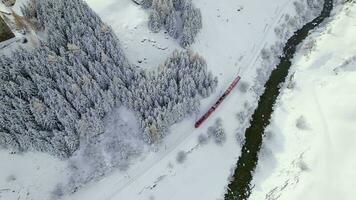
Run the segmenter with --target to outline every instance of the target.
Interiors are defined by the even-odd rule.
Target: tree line
[[[142,0],[140,3],[143,7],[150,10],[148,25],[149,29],[154,32],[158,32],[164,28],[170,36],[175,39],[179,39],[180,45],[185,48],[186,48],[193,44],[198,33],[202,28],[202,18],[201,11],[193,5],[192,0]]]
[[[139,138],[150,144],[156,142],[163,138],[169,126],[177,122],[198,109],[200,99],[208,96],[216,88],[217,80],[208,71],[204,59],[198,55],[188,51],[174,52],[172,56],[154,72],[148,72],[132,67],[123,52],[119,41],[111,28],[107,25],[81,0],[36,0],[23,7],[22,11],[24,15],[35,28],[41,36],[40,46],[30,50],[18,49],[9,56],[2,55],[0,61],[0,145],[17,151],[33,150],[47,152],[60,157],[66,158],[70,156],[83,144],[94,147],[105,131],[104,117],[116,107],[123,106],[130,108],[140,120],[139,126],[142,132]]]

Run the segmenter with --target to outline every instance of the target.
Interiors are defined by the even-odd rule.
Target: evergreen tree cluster
[[[77,151],[75,153],[69,160],[69,176],[63,183],[58,185],[54,192],[54,197],[59,197],[65,194],[73,193],[89,182],[100,179],[103,176],[113,171],[114,169],[125,170],[129,167],[131,161],[140,155],[145,146],[144,142],[136,140],[141,132],[137,126],[137,120],[132,112],[123,107],[119,107],[107,116],[105,122],[106,129],[103,134],[96,138],[96,141],[85,144]]]
[[[206,98],[213,92],[217,85],[217,78],[214,78],[212,74],[207,72],[207,66],[205,60],[198,55],[188,51],[179,52],[175,51],[171,57],[155,72],[143,73],[137,87],[132,91],[127,91],[127,99],[129,108],[139,113],[144,131],[145,141],[151,143],[160,140],[168,130],[166,129],[171,125],[182,120],[184,117],[197,111],[201,97]]]
[[[37,1],[31,1],[30,6],[22,8],[24,15],[36,24],[38,29],[45,33],[45,40],[41,42],[41,46],[32,51],[28,51],[21,49],[15,51],[11,57],[2,56],[0,60],[1,65],[0,104],[0,144],[9,148],[20,151],[27,150],[45,151],[61,157],[68,157],[78,148],[81,137],[90,138],[102,134],[104,127],[101,119],[113,108],[118,97],[116,89],[119,84],[128,84],[132,70],[119,46],[118,40],[113,33],[87,5],[81,1],[68,0],[70,1],[41,0]],[[115,78],[121,78],[122,82],[114,82]]]
[[[216,86],[216,80],[207,71],[205,61],[200,57],[187,52],[176,53],[155,73],[147,73],[131,67],[122,50],[119,42],[110,27],[103,23],[99,17],[81,0],[38,0],[32,1],[21,10],[43,36],[39,47],[32,50],[17,49],[10,57],[1,55],[0,62],[0,145],[17,151],[23,151],[30,150],[48,152],[54,155],[65,158],[71,156],[83,143],[88,147],[98,144],[98,140],[104,132],[104,117],[116,107],[123,105],[132,109],[141,120],[142,138],[149,143],[157,142],[170,125],[180,120],[188,114],[196,110],[201,96],[206,98]]]
[[[202,20],[201,11],[193,6],[192,0],[142,0],[141,5],[145,8],[151,8],[150,13],[148,25],[150,29],[154,32],[159,32],[163,27],[171,37],[176,39],[179,38],[180,43],[182,47],[186,48],[193,44],[197,35],[199,31],[202,27]]]

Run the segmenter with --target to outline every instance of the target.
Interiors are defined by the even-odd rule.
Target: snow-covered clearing
[[[103,20],[106,23],[112,27],[118,36],[126,54],[131,63],[141,67],[153,67],[163,63],[166,59],[173,51],[175,49],[179,48],[179,44],[174,41],[167,35],[162,32],[158,33],[151,33],[147,27],[149,13],[147,12],[139,6],[134,3],[130,0],[122,0],[118,1],[110,0],[106,1],[94,0],[86,0],[89,5],[96,11]]]
[[[260,160],[254,180],[255,187],[250,199],[286,199],[290,200],[297,199],[340,199],[347,200],[355,199],[356,194],[354,188],[356,184],[356,158],[354,153],[356,149],[356,104],[356,91],[354,87],[356,83],[356,37],[356,3],[349,3],[342,7],[335,8],[335,14],[331,22],[318,29],[301,45],[300,50],[293,62],[292,70],[294,74],[290,86],[296,85],[290,89],[284,88],[278,104],[272,118],[272,123],[265,139],[265,143],[261,151]]]

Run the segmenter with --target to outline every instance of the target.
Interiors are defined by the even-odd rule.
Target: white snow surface
[[[174,41],[167,35],[162,32],[158,33],[153,33],[147,29],[148,17],[148,12],[147,12],[139,6],[132,2],[132,0],[108,0],[104,1],[96,0],[85,0],[93,10],[97,12],[104,22],[111,26],[119,38],[125,52],[131,63],[144,68],[158,66],[158,64],[162,64],[165,60],[173,51],[175,49],[179,48],[178,43]]]
[[[44,200],[51,199],[51,191],[53,191],[58,181],[67,176],[66,169],[66,163],[44,153],[37,153],[13,154],[9,153],[5,150],[0,149],[0,200],[23,200],[27,199],[40,200]]]
[[[235,89],[213,116],[200,129],[194,129],[194,121],[207,110],[228,86],[238,73],[242,76],[242,80],[252,85],[256,74],[256,69],[261,66],[260,52],[263,47],[271,45],[277,40],[273,30],[282,20],[284,14],[294,15],[295,11],[291,0],[260,1],[256,0],[222,0],[218,1],[208,0],[194,0],[194,4],[201,9],[203,17],[203,27],[191,49],[202,55],[206,60],[210,71],[219,78],[219,84],[216,92],[202,102],[201,113],[195,116],[191,116],[172,127],[170,133],[156,150],[144,153],[127,171],[116,171],[97,182],[90,183],[71,196],[63,198],[67,200],[112,200],[116,199],[135,200],[167,200],[198,199],[209,200],[222,199],[231,171],[239,157],[241,148],[236,139],[236,131],[241,127],[236,118],[236,113],[244,109],[244,103],[255,104],[256,99],[250,89],[246,94]],[[91,7],[98,13],[103,20],[111,26],[120,39],[129,60],[144,69],[153,69],[163,62],[176,49],[180,49],[178,42],[173,40],[162,31],[158,34],[152,33],[147,29],[148,12],[129,0],[86,0]],[[32,153],[23,155],[12,155],[0,150],[0,200],[23,200],[28,199],[45,200],[49,199],[49,191],[55,187],[55,180],[59,181],[65,178],[65,163],[39,153]],[[212,141],[205,145],[198,145],[197,139],[199,134],[205,134],[208,127],[213,124],[218,117],[222,118],[228,141],[222,146],[217,145]],[[28,169],[28,179],[16,179],[24,191],[29,190],[29,195],[3,196],[2,188],[17,189],[11,182],[5,180],[11,174],[23,173],[21,167],[8,167],[20,163]],[[176,154],[181,151],[189,152],[186,160],[183,164],[176,163]],[[312,124],[309,118],[305,115],[306,121]],[[36,170],[44,174],[36,176]],[[319,96],[322,92],[316,89]],[[37,160],[31,161],[35,156]],[[16,159],[20,161],[11,162]]]
[[[237,143],[235,137],[236,131],[240,126],[235,117],[236,113],[244,109],[243,104],[247,102],[254,104],[255,98],[252,91],[244,94],[237,90],[232,93],[213,116],[199,130],[193,127],[195,120],[208,109],[227,87],[239,72],[243,80],[253,85],[256,69],[260,66],[259,53],[263,47],[274,43],[277,39],[274,34],[273,30],[285,13],[291,14],[295,13],[291,0],[275,0],[271,2],[263,2],[255,0],[244,0],[238,1],[232,0],[214,1],[194,0],[195,6],[201,9],[203,17],[203,28],[199,34],[196,42],[191,48],[206,58],[209,69],[220,79],[217,92],[202,102],[201,113],[196,116],[191,116],[182,122],[173,126],[170,133],[165,139],[157,151],[151,151],[143,154],[141,158],[125,172],[117,171],[97,182],[90,183],[73,195],[64,199],[108,200],[113,199],[137,200],[158,199],[189,199],[193,198],[206,200],[222,198],[228,179],[240,153],[241,146]],[[93,0],[87,0],[88,4],[112,27],[118,36],[131,63],[142,60],[141,64],[137,62],[137,66],[147,69],[154,68],[163,63],[166,58],[176,49],[180,49],[178,42],[173,40],[162,32],[157,34],[152,33],[147,29],[148,12],[128,0],[109,0],[105,1]],[[39,200],[49,200],[49,194],[56,184],[53,180],[59,181],[67,176],[61,174],[65,168],[65,164],[52,158],[43,156],[39,153],[31,153],[34,157],[39,156],[38,165],[35,160],[30,164],[25,164],[29,171],[41,171],[45,169],[42,177],[26,179],[33,181],[30,185],[24,180],[18,179],[18,184],[23,186],[23,190],[30,190],[28,195],[0,196],[0,199],[12,200],[17,199],[22,200],[28,198]],[[197,138],[199,134],[206,133],[206,129],[219,117],[222,118],[227,136],[227,141],[223,146],[219,146],[211,141],[204,146],[197,145]],[[32,157],[27,154],[23,156],[11,155],[4,151],[0,152],[6,156],[1,158],[1,169],[6,169],[2,163],[6,162],[6,166],[15,164],[9,160],[16,158],[23,162],[31,162]],[[182,164],[176,163],[176,154],[181,151],[189,152],[186,161]],[[1,179],[5,180],[10,173],[23,173],[20,168],[13,168],[14,172],[3,171]],[[8,182],[2,181],[0,188],[17,188]],[[57,175],[52,177],[48,173]]]
[[[354,87],[356,83],[356,3],[349,3],[342,7],[337,7],[333,13],[337,12],[331,21],[321,28],[317,29],[300,47],[299,52],[293,60],[292,70],[294,74],[291,82],[296,86],[292,89],[284,88],[272,117],[272,122],[268,129],[253,182],[255,186],[250,199],[313,200],[317,199],[330,200],[340,199],[345,200],[355,199],[356,170],[356,91]]]
[[[100,181],[89,185],[67,198],[72,200],[81,199],[98,199],[107,200],[111,199],[140,200],[153,199],[157,200],[178,199],[202,199],[206,200],[222,198],[232,169],[236,163],[241,147],[236,141],[235,135],[237,129],[241,126],[237,121],[235,114],[242,110],[244,102],[254,103],[255,99],[251,91],[245,94],[237,90],[232,93],[213,116],[200,129],[194,129],[194,121],[209,108],[228,86],[239,72],[242,76],[242,80],[253,84],[256,70],[259,66],[259,52],[264,46],[273,44],[276,40],[273,30],[285,13],[293,14],[295,12],[290,0],[277,0],[272,2],[266,2],[246,0],[237,2],[232,0],[216,1],[195,0],[195,6],[201,9],[203,17],[203,29],[198,35],[196,43],[192,46],[192,50],[202,55],[207,61],[209,69],[219,78],[219,85],[216,93],[202,103],[200,115],[190,117],[172,127],[171,132],[165,139],[157,152],[150,152],[145,155],[125,172],[116,172]],[[180,48],[177,43],[162,32],[158,34],[151,33],[147,28],[147,11],[134,4],[129,0],[113,1],[87,0],[88,4],[100,15],[105,22],[111,25],[125,47],[125,51],[130,61],[134,62],[136,58],[146,58],[145,62],[136,65],[143,68],[154,68],[161,64],[174,49]],[[199,134],[206,133],[206,129],[219,117],[222,118],[227,136],[227,141],[223,146],[219,146],[211,141],[205,146],[198,145],[197,138]],[[182,164],[176,163],[176,154],[181,151],[189,152],[186,161]],[[156,47],[169,47],[165,51]]]

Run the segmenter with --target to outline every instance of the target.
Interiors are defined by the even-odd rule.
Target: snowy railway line
[[[234,81],[233,81],[229,87],[224,93],[212,107],[200,118],[199,119],[195,124],[195,128],[199,128],[209,117],[211,115],[215,112],[215,111],[229,95],[239,82],[241,78],[240,76],[237,76]]]

